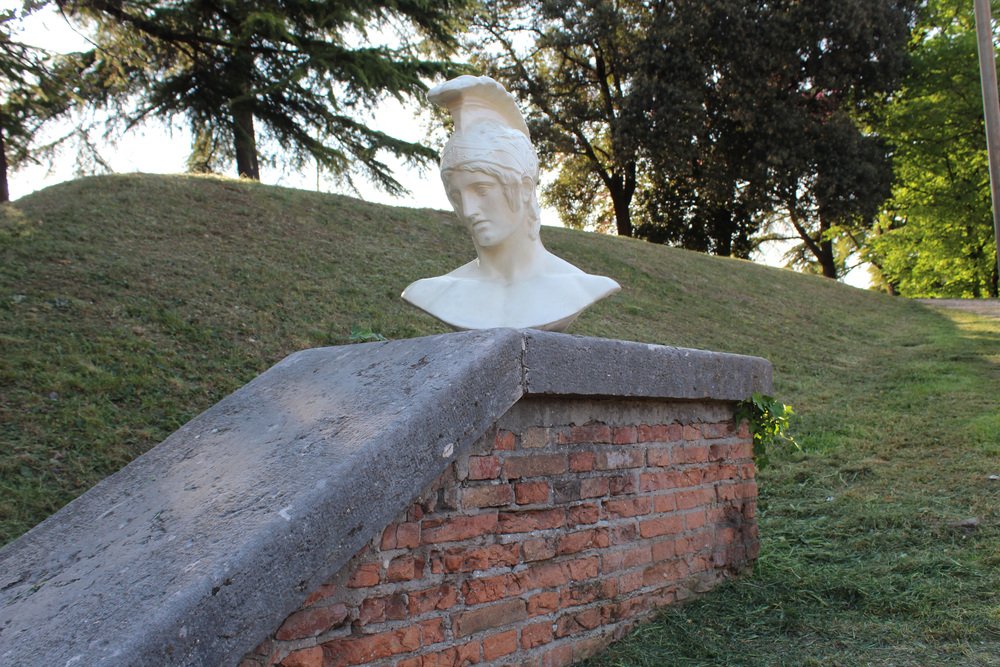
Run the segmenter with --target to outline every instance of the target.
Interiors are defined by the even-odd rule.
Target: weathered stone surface
[[[233,665],[302,604],[303,600],[400,514],[418,494],[525,394],[737,399],[770,387],[770,366],[763,360],[645,345],[505,329],[303,351],[292,355],[176,432],[169,438],[0,552],[0,665]],[[404,539],[428,544],[462,538],[451,524]],[[538,517],[522,513],[504,517],[506,527]],[[495,509],[489,526],[470,525],[468,531],[497,530]],[[566,516],[569,523],[595,523],[595,516]],[[417,576],[400,565],[393,576]]]

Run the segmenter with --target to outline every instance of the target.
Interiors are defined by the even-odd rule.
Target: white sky
[[[363,179],[355,178],[357,193],[324,177],[318,185],[315,168],[298,172],[261,166],[261,181],[266,184],[352,195],[373,202],[402,206],[448,210],[450,206],[435,167],[420,172],[390,157],[385,158],[396,178],[410,193],[399,197],[391,197]],[[114,145],[101,146],[101,154],[116,173],[184,173],[192,142],[189,131],[183,126],[170,127],[157,123],[131,131]],[[61,52],[87,49],[90,45],[82,35],[74,31],[58,13],[50,6],[30,17],[18,39],[29,44]],[[374,111],[368,123],[402,139],[412,141],[425,141],[426,114],[390,98]],[[9,174],[10,195],[13,200],[50,185],[77,177],[73,155],[63,153],[54,164],[26,167]],[[754,259],[773,266],[782,266],[783,244],[773,243]],[[857,287],[868,287],[868,272],[862,268],[850,273],[844,281]],[[554,210],[542,209],[542,222],[547,225],[562,226]],[[0,0],[0,9],[20,7],[19,0]]]

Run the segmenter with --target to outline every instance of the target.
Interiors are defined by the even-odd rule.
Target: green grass
[[[779,455],[760,476],[762,555],[752,575],[660,617],[588,663],[594,665],[1000,665],[1000,482],[987,479],[1000,471],[1000,320],[935,311],[911,302],[849,288],[824,279],[622,239],[546,228],[542,237],[551,250],[591,272],[613,276],[625,290],[587,311],[571,330],[575,333],[760,355],[776,365],[776,394],[800,413],[793,427],[804,453]],[[221,179],[130,175],[87,179],[55,186],[0,209],[0,543],[12,539],[291,351],[349,342],[352,327],[399,338],[446,331],[442,325],[402,303],[397,294],[412,280],[447,271],[472,257],[471,245],[451,214],[378,206],[344,198]],[[979,520],[973,529],[955,525],[971,517]]]

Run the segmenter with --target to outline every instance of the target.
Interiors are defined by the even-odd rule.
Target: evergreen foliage
[[[74,54],[58,57],[16,39],[18,25],[27,16],[37,11],[45,4],[43,0],[28,0],[17,9],[9,8],[0,10],[0,202],[9,201],[8,170],[27,162],[38,161],[44,156],[49,155],[66,136],[57,139],[44,146],[37,145],[38,134],[45,124],[63,116],[73,108],[77,99],[74,88],[78,79],[77,75],[86,60],[85,54]]]
[[[452,30],[466,0],[326,3],[313,0],[264,0],[257,2],[218,0],[68,0],[64,5],[73,15],[96,23],[96,60],[87,74],[105,90],[95,103],[114,110],[127,128],[150,118],[185,118],[196,140],[189,164],[193,171],[216,170],[224,161],[235,160],[239,174],[258,180],[261,164],[279,152],[296,168],[313,159],[325,170],[347,179],[355,167],[390,193],[402,190],[382,157],[384,151],[417,163],[435,157],[434,151],[418,143],[404,141],[358,120],[358,114],[390,95],[402,100],[424,93],[424,79],[454,72],[454,65],[442,59],[454,45]],[[400,42],[394,46],[373,44],[378,38]]]

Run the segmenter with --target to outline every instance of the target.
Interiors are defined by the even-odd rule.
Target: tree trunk
[[[9,194],[8,179],[8,165],[5,152],[6,148],[2,128],[0,128],[0,203],[8,202],[10,198]]]
[[[616,227],[616,231],[619,236],[633,237],[634,231],[630,216],[629,203],[621,201],[622,197],[613,195],[612,193],[612,199],[614,207]]]
[[[612,179],[605,179],[605,183],[611,196],[615,215],[616,231],[619,236],[634,237],[634,229],[631,221],[630,206],[635,190],[636,183],[635,168],[634,163],[626,166],[624,175],[616,173]]]
[[[245,104],[240,104],[233,107],[233,120],[234,142],[238,173],[240,177],[244,177],[260,181],[258,158],[255,137],[252,108]]]
[[[834,256],[833,244],[832,241],[824,240],[819,243],[820,252],[817,256],[823,271],[823,276],[835,280],[838,278],[838,274]]]

